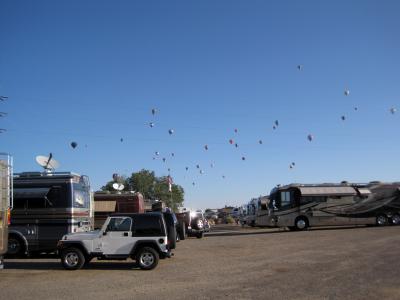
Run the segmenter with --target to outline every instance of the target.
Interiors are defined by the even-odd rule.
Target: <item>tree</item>
[[[176,184],[172,184],[171,192],[169,192],[168,176],[156,177],[154,171],[152,171],[143,169],[138,172],[132,173],[130,177],[126,178],[122,176],[119,183],[125,184],[124,191],[133,190],[139,192],[143,195],[145,199],[156,200],[160,200],[166,203],[166,205],[176,211],[178,207],[183,205],[184,199],[184,190],[181,186]],[[112,186],[115,181],[110,181],[100,189],[104,191],[115,191]]]

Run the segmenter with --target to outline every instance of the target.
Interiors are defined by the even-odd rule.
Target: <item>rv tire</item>
[[[394,214],[391,218],[391,224],[394,225],[400,225],[400,215],[396,213],[397,214]]]
[[[15,235],[10,235],[8,241],[8,250],[7,254],[8,256],[13,257],[23,256],[25,252],[25,247],[24,243],[21,238]]]
[[[295,226],[296,230],[302,231],[300,230],[306,230],[308,228],[309,224],[308,219],[305,217],[297,217],[295,221]]]
[[[388,219],[386,215],[382,214],[376,217],[376,224],[379,226],[384,226],[388,224]]]

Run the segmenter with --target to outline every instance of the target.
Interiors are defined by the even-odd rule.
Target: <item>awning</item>
[[[365,188],[358,188],[359,193],[362,195],[368,195],[372,193],[369,189]]]
[[[115,212],[116,202],[117,201],[95,201],[94,204],[94,211],[97,212]]]
[[[50,188],[14,188],[13,193],[14,198],[18,199],[24,199],[37,198],[44,199],[47,195],[50,190]]]
[[[303,196],[334,196],[357,195],[357,194],[356,190],[352,187],[340,186],[336,187],[299,187],[300,191]]]

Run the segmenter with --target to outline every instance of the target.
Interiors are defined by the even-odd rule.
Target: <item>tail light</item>
[[[9,208],[7,211],[7,220],[9,226],[11,223],[11,211]]]

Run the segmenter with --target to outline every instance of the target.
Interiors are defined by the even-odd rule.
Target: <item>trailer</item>
[[[142,194],[137,192],[136,193],[128,192],[94,192],[94,228],[97,229],[101,228],[108,216],[115,213],[144,213],[145,209],[144,200]]]

